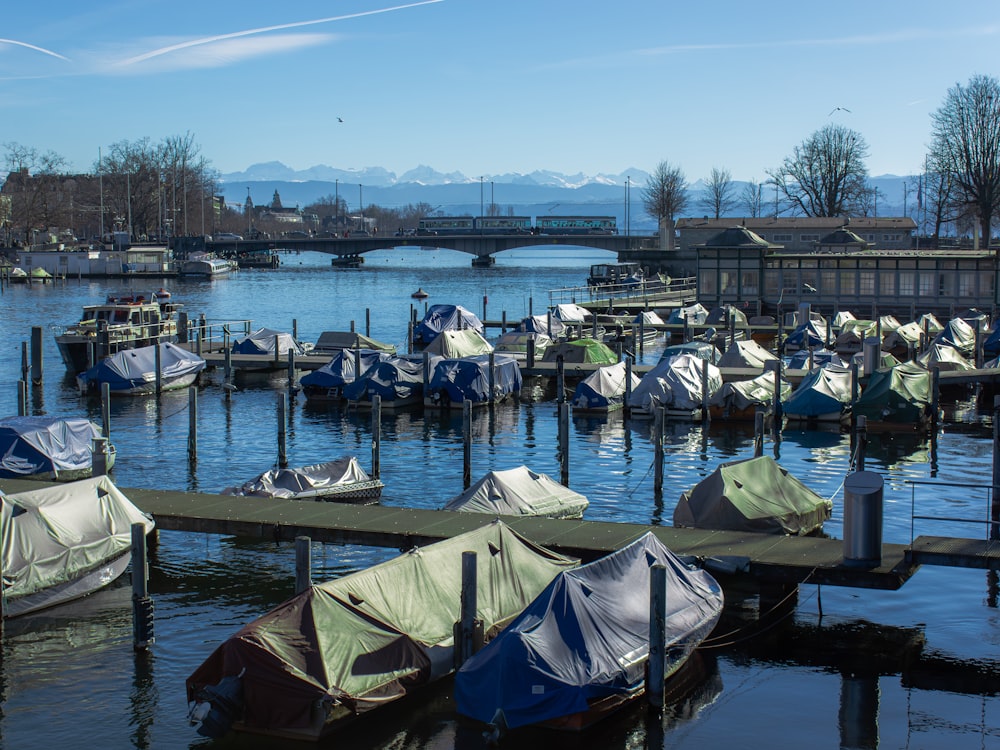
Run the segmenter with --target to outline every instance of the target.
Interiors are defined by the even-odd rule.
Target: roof
[[[838,245],[843,246],[848,245],[856,245],[860,247],[868,247],[871,245],[860,237],[860,236],[844,227],[841,227],[823,237],[818,241],[821,246]]]
[[[755,247],[765,249],[778,248],[782,246],[770,243],[743,225],[727,228],[704,243],[705,248],[751,248]]]

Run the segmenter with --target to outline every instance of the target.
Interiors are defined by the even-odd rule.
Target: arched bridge
[[[236,255],[246,252],[259,252],[271,249],[306,250],[327,253],[335,256],[334,265],[360,263],[364,254],[375,250],[404,247],[416,248],[429,247],[455,250],[473,255],[473,266],[493,265],[495,253],[522,247],[573,246],[596,248],[618,253],[650,246],[654,238],[631,235],[573,234],[562,235],[530,234],[480,235],[467,234],[463,235],[399,236],[366,236],[264,239],[258,240],[211,240],[206,242],[206,248],[221,255]]]

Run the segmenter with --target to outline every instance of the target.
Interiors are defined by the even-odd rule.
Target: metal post
[[[488,403],[491,408],[494,405],[496,396],[496,379],[495,356],[495,352],[491,350],[488,355],[488,378],[489,394]]]
[[[755,413],[754,440],[754,457],[761,457],[763,454],[763,440],[764,432],[765,414],[763,410],[759,409]]]
[[[28,416],[28,386],[27,381],[22,379],[18,381],[18,416]]]
[[[938,419],[940,396],[940,366],[934,366],[931,371],[931,387],[930,392],[932,420],[936,425]]]
[[[645,323],[644,317],[641,313],[639,316],[638,330],[639,334],[638,345],[637,349],[640,357],[644,355]],[[633,344],[635,337],[635,329],[634,325],[632,329],[633,335]]]
[[[865,462],[867,442],[866,417],[863,415],[858,415],[855,432],[856,440],[856,470],[860,472],[865,471]]]
[[[311,538],[307,536],[297,536],[295,540],[295,595],[301,594],[307,590],[312,586],[311,569]]]
[[[370,308],[365,308],[365,336],[370,338],[371,322],[371,313]]]
[[[462,552],[461,567],[460,618],[458,625],[458,637],[455,652],[455,667],[459,667],[475,653],[475,640],[477,605],[477,556],[475,552],[469,551]]]
[[[529,337],[526,346],[526,364],[527,368],[533,368],[535,364],[535,343],[534,339]]]
[[[413,335],[414,327],[412,321],[408,322],[407,337],[407,353],[412,355],[413,351]]]
[[[197,463],[198,443],[197,431],[198,415],[198,399],[197,388],[191,387],[189,390],[189,430],[187,447],[189,463],[193,464]]]
[[[177,331],[178,339],[178,343],[187,344],[189,339],[188,332],[189,322],[188,313],[182,311],[178,313]]]
[[[482,320],[485,322],[487,319],[487,311],[488,297],[485,293],[483,297],[483,302],[482,311],[483,309]]]
[[[990,540],[1000,540],[1000,396],[994,396],[993,413],[993,467],[991,513]]]
[[[653,432],[654,444],[654,493],[657,497],[662,493],[664,474],[664,448],[663,435],[665,415],[665,408],[661,405],[657,405],[654,411],[654,428]]]
[[[533,297],[529,295],[528,302],[528,309],[529,317],[533,317]]]
[[[463,413],[463,489],[468,489],[471,484],[471,455],[472,433],[472,402],[466,398],[462,403]]]
[[[233,375],[232,360],[232,352],[230,347],[226,346],[224,350],[224,381],[223,383],[225,398],[228,402],[231,396]]]
[[[632,376],[633,358],[629,356],[625,358],[625,372],[624,399],[623,408],[627,416],[629,412],[629,406],[632,390]]]
[[[661,564],[655,564],[650,568],[649,613],[649,637],[646,690],[649,703],[652,707],[659,709],[663,707],[664,700],[666,624],[666,567]]]
[[[709,419],[709,376],[708,367],[709,363],[705,360],[701,360],[701,381],[702,397],[701,402],[702,416],[703,422]]]
[[[278,398],[278,416],[277,423],[278,433],[277,437],[278,441],[278,464],[279,468],[287,468],[286,439],[286,424],[287,402],[287,394],[281,393]]]
[[[350,333],[355,333],[356,331],[355,325],[355,321],[352,319],[350,322],[349,329]]]
[[[296,369],[295,356],[295,352],[293,348],[289,347],[287,355],[288,391],[294,395],[296,387],[296,380],[295,375]]]
[[[781,360],[768,360],[765,364],[765,370],[773,370],[774,374],[774,392],[772,404],[772,411],[775,428],[780,430],[782,417],[783,419],[781,397],[781,378],[782,364]]]
[[[154,613],[153,602],[148,593],[148,570],[145,525],[141,523],[131,524],[131,566],[133,629],[133,648],[137,651],[144,651],[155,641],[154,630]]]
[[[562,405],[565,401],[564,359],[564,358],[561,354],[557,356],[557,403]]]
[[[559,442],[561,473],[561,484],[567,487],[569,486],[569,416],[570,406],[566,401],[559,405]]]
[[[154,378],[155,394],[160,395],[162,388],[162,353],[161,346],[158,342],[154,347]]]
[[[43,359],[42,355],[43,343],[43,329],[39,326],[33,326],[31,334],[31,381],[34,386],[38,386],[42,385],[43,379]]]
[[[274,337],[274,363],[275,368],[280,362],[280,337],[277,333]]]
[[[111,425],[110,406],[111,398],[110,383],[106,382],[101,382],[101,406],[102,428],[103,437],[107,438],[110,442],[111,434]]]
[[[422,378],[424,390],[426,394],[431,378],[430,365],[430,354],[426,349],[423,353],[423,357]]]
[[[103,437],[92,439],[92,448],[91,452],[92,468],[92,477],[105,476],[108,471],[108,440]]]
[[[27,341],[21,341],[21,380],[29,383],[30,377],[29,354],[28,343]]]
[[[381,436],[381,396],[373,393],[372,398],[372,461],[372,479],[380,479],[380,458]]]
[[[297,319],[293,318],[292,323],[292,336],[295,341],[298,341],[298,336]]]
[[[507,325],[507,315],[506,310],[503,310],[501,317],[501,334],[506,333]]]

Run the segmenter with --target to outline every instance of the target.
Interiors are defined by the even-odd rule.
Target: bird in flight
[[[343,123],[344,122],[342,118],[341,117],[337,117],[337,119],[339,123]]]
[[[848,109],[843,107],[836,107],[828,114],[831,115],[837,111],[842,111],[846,112],[851,113],[851,110]]]

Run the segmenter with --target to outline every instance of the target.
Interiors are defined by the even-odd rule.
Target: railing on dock
[[[199,353],[204,352],[223,351],[229,348],[234,338],[249,336],[251,332],[252,321],[248,319],[244,320],[209,320],[202,317],[196,320],[187,321],[186,335],[181,341],[194,345]]]
[[[976,525],[984,525],[988,528],[985,538],[997,538],[997,521],[994,517],[993,500],[993,487],[980,484],[944,482],[906,479],[903,484],[909,485],[911,494],[911,546],[916,538],[915,527],[917,521],[927,521],[941,523],[956,523]],[[984,517],[973,518],[946,516],[937,516],[918,514],[916,510],[918,487],[945,488],[962,489],[967,495],[971,489],[985,494]]]
[[[549,291],[549,307],[561,304],[588,304],[613,306],[636,305],[643,304],[647,307],[649,302],[660,304],[669,303],[681,304],[694,300],[696,292],[696,281],[694,277],[663,280],[654,276],[632,284],[613,284],[562,288]]]

